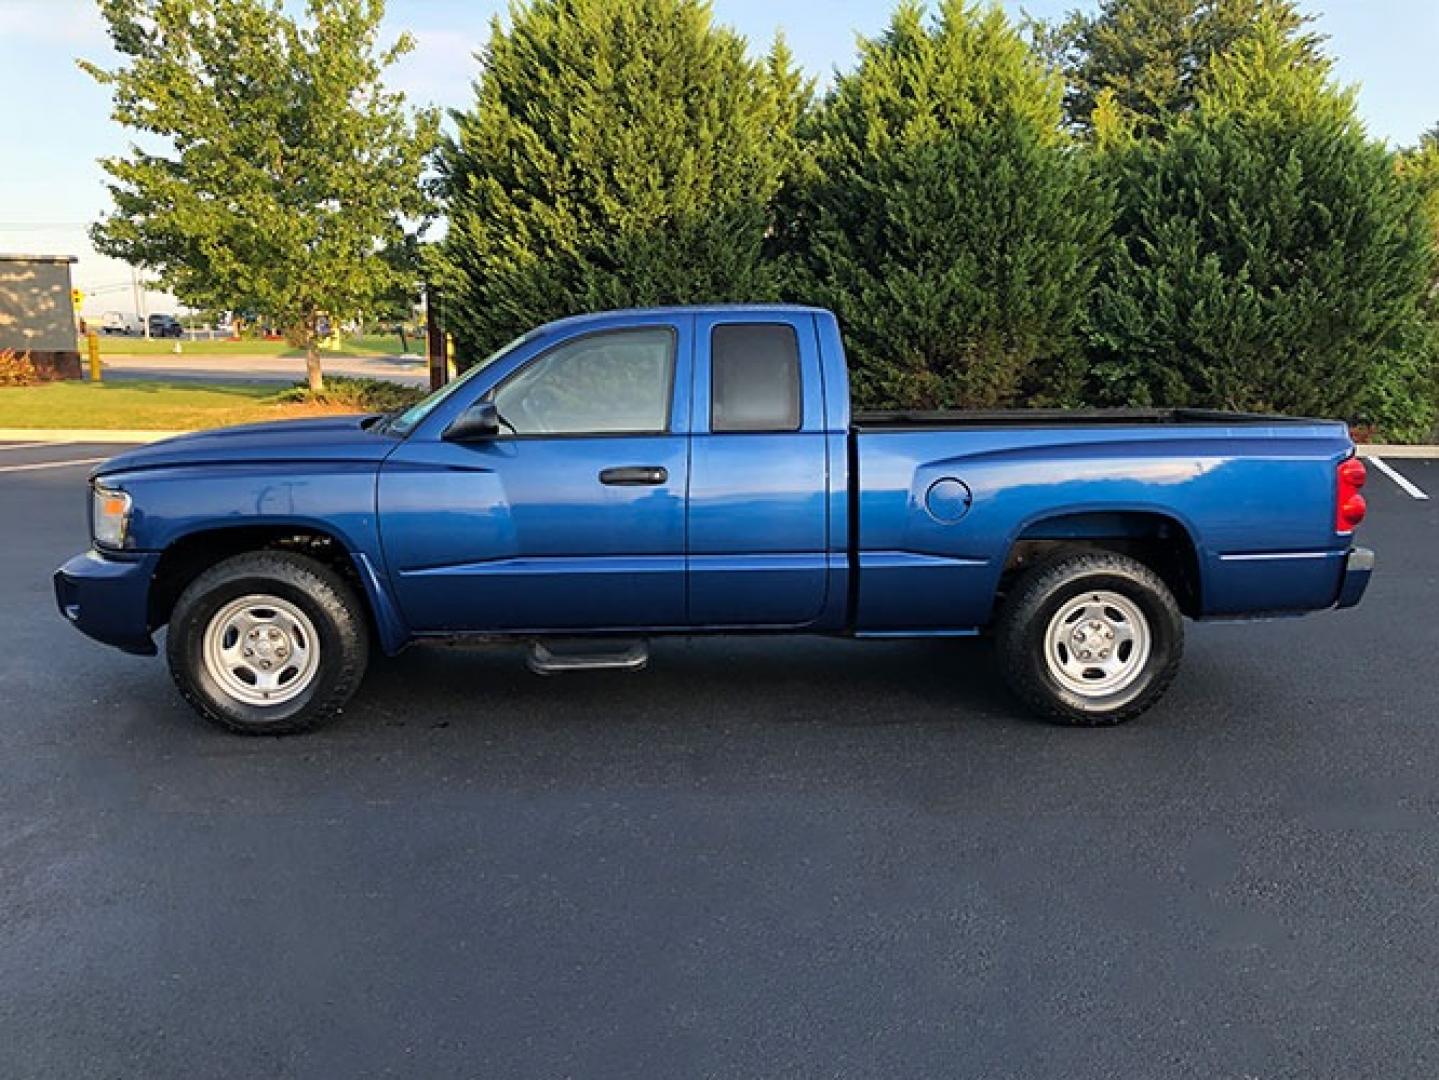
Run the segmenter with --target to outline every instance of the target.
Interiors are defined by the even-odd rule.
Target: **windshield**
[[[384,431],[406,437],[410,432],[447,399],[484,371],[508,355],[532,336],[527,334],[514,340],[470,368],[460,377],[435,391],[411,407],[395,416],[382,426]]]

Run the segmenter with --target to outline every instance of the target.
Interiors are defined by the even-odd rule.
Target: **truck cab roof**
[[[828,315],[827,309],[803,305],[770,303],[766,304],[735,304],[679,305],[611,310],[566,317],[541,326],[532,333],[537,335],[560,331],[571,332],[588,328],[600,328],[612,324],[646,318],[669,319],[688,316],[721,315],[740,315],[761,319],[768,316],[801,314]]]

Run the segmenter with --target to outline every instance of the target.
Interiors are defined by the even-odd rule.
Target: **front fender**
[[[301,463],[280,469],[272,465],[183,466],[108,474],[105,483],[131,493],[133,504],[129,544],[135,551],[164,551],[186,536],[211,529],[290,525],[318,530],[337,539],[347,550],[379,555],[375,504],[377,466],[371,462]]]

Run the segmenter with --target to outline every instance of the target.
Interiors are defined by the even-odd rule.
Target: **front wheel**
[[[1151,569],[1128,557],[1103,551],[1074,554],[1040,565],[1022,577],[1002,608],[996,634],[998,652],[1007,682],[1020,699],[1043,718],[1070,726],[1116,726],[1143,713],[1163,696],[1177,673],[1183,650],[1183,619],[1171,591]]]
[[[316,560],[287,552],[261,551],[229,558],[201,574],[181,595],[171,617],[166,653],[173,679],[185,699],[205,718],[229,730],[249,734],[288,734],[310,729],[335,716],[357,690],[368,660],[368,625],[361,601],[341,577]]]

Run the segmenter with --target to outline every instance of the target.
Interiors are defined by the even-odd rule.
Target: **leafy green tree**
[[[797,152],[794,127],[810,95],[781,40],[762,63],[748,58],[744,39],[714,23],[704,0],[533,0],[512,8],[510,28],[494,23],[473,108],[457,116],[458,136],[443,155],[443,181],[448,199],[449,229],[436,266],[463,361],[470,361],[539,322],[578,311],[651,304],[763,299],[775,295],[780,283],[765,243],[773,224],[774,200]]]
[[[435,113],[408,111],[402,95],[384,90],[384,70],[412,46],[405,36],[385,49],[377,43],[384,0],[308,0],[304,24],[287,16],[279,0],[99,0],[110,36],[124,62],[112,72],[84,62],[83,68],[114,92],[114,119],[147,138],[127,155],[103,160],[115,211],[91,230],[98,251],[146,268],[182,301],[192,307],[250,311],[284,328],[294,344],[305,349],[310,387],[323,386],[318,350],[325,321],[357,316],[416,277],[414,262],[393,256],[407,246],[407,227],[427,212],[420,176],[439,129]]]
[[[1025,397],[1051,403],[1066,400],[1066,363],[1075,356],[1075,333],[1107,222],[1106,198],[1089,177],[1086,162],[1061,132],[1061,86],[997,7],[945,0],[931,21],[918,3],[902,2],[882,36],[862,42],[859,68],[841,77],[807,129],[813,156],[789,226],[796,270],[792,291],[835,308],[846,328],[858,404],[874,407],[983,407],[1011,404]]]
[[[1253,36],[1219,61],[1192,117],[1178,121],[1166,140],[1117,139],[1099,153],[1118,186],[1117,241],[1094,298],[1091,320],[1093,394],[1108,402],[1298,412],[1378,425],[1394,436],[1421,435],[1433,416],[1428,391],[1434,355],[1428,300],[1435,250],[1418,188],[1399,177],[1393,155],[1363,132],[1351,93],[1334,85],[1329,62],[1316,59],[1279,24],[1264,21]]]
[[[1308,31],[1309,20],[1292,0],[1103,0],[1094,14],[1075,11],[1058,23],[1036,26],[1037,45],[1064,74],[1069,85],[1065,103],[1068,120],[1076,129],[1087,130],[1104,95],[1110,95],[1110,107],[1119,110],[1137,133],[1158,137],[1173,120],[1192,111],[1211,64],[1252,35],[1260,20],[1269,20],[1311,60],[1318,59],[1322,38]]]

